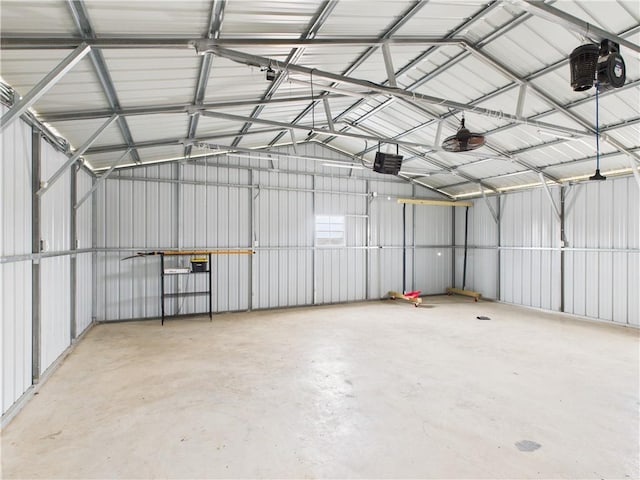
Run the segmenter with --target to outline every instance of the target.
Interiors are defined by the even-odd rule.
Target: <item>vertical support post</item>
[[[97,322],[97,289],[98,285],[97,280],[97,261],[98,255],[97,251],[98,237],[98,221],[97,217],[98,205],[97,197],[95,194],[91,196],[91,236],[92,258],[92,322]],[[97,180],[95,176],[92,179],[92,189],[96,184]]]
[[[312,252],[312,304],[316,305],[317,299],[317,290],[316,267],[316,261],[317,257],[316,252],[317,245],[316,244],[316,232],[315,228],[316,222],[316,197],[315,193],[316,185],[316,179],[315,175],[312,175],[312,213],[313,221],[312,244],[313,245]]]
[[[160,253],[160,299],[161,321],[161,325],[164,325],[165,313],[165,287],[164,283],[165,281],[165,277],[164,270],[165,272],[164,259],[164,253]],[[210,270],[212,267],[212,265],[209,265]]]
[[[464,249],[463,272],[463,276],[462,289],[465,290],[466,288],[466,280],[467,262],[468,240],[468,219],[469,207],[465,207],[465,222],[464,245]]]
[[[402,215],[403,235],[403,240],[402,261],[402,293],[404,294],[407,292],[406,287],[406,203],[403,203],[402,209],[403,209]]]
[[[251,186],[248,190],[249,199],[248,206],[249,210],[248,214],[249,226],[248,230],[249,234],[249,245],[252,251],[255,247],[254,212],[255,212],[254,201],[254,191],[253,187],[254,183],[254,172],[252,168],[249,172],[249,185]],[[253,308],[253,259],[254,255],[249,255],[248,264],[248,309],[250,312]]]
[[[497,210],[496,212],[498,220],[497,225],[497,255],[496,290],[496,300],[500,300],[501,294],[501,256],[502,252],[500,246],[501,248],[501,205],[502,195],[498,193],[497,198]]]
[[[371,257],[370,251],[371,241],[371,203],[373,200],[373,194],[370,189],[370,181],[366,180],[366,191],[368,195],[366,207],[366,226],[365,247],[366,245],[365,254],[365,298],[370,299],[371,292],[370,277],[371,265],[370,267]]]
[[[451,286],[455,288],[456,282],[456,274],[455,276],[456,268],[456,211],[456,207],[452,205],[451,209],[452,215],[452,238],[451,242],[452,246],[451,264],[452,262],[451,269]]]
[[[174,170],[173,174],[175,182],[175,215],[174,234],[173,243],[179,252],[181,248],[181,232],[183,232],[183,217],[181,214],[181,203],[180,199],[181,189],[180,183],[181,173],[181,163],[176,163],[173,170]],[[176,300],[171,302],[174,306],[172,314],[177,316],[180,312],[180,302]],[[180,290],[180,282],[178,276],[174,276],[177,288],[178,293]],[[164,289],[164,266],[162,266],[163,284]],[[208,268],[213,269],[213,265],[211,263]],[[164,309],[164,300],[163,302],[163,311]],[[164,311],[163,313],[163,321],[164,319]]]
[[[412,291],[417,290],[416,285],[416,216],[417,208],[414,206],[412,206],[412,243],[411,241],[412,249],[412,284],[410,290]],[[412,187],[412,195],[415,199],[417,193],[415,183]]]
[[[212,275],[212,256],[210,252],[208,255],[208,284],[208,297],[209,313],[210,321],[212,321],[212,314],[213,310],[212,299],[213,284]]]
[[[41,132],[34,127],[32,130],[32,197],[32,253],[35,257],[32,261],[32,382],[34,385],[38,383],[40,376],[41,327],[40,322],[40,239],[41,235],[40,230],[40,197],[35,193],[40,189],[41,151]]]
[[[70,345],[74,341],[77,335],[77,320],[76,297],[76,289],[77,283],[76,274],[77,256],[76,258],[77,242],[77,222],[75,206],[77,199],[77,175],[78,167],[75,165],[71,167],[70,174],[70,238],[71,245],[70,246],[71,253],[70,258]]]
[[[565,311],[565,237],[565,201],[566,191],[564,186],[560,186],[561,201],[560,206],[560,224],[561,238],[560,261],[560,313]]]

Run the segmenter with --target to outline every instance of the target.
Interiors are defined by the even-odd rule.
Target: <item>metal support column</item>
[[[97,195],[92,195],[91,200],[91,236],[92,258],[92,322],[97,322],[97,301],[98,297],[97,292],[98,285],[97,280],[97,263],[98,225],[98,217],[97,219],[98,204]],[[92,182],[94,186],[97,181],[96,177],[92,177]]]
[[[256,247],[255,243],[254,216],[255,209],[254,202],[254,189],[249,187],[248,192],[249,198],[248,206],[249,210],[248,215],[249,224],[248,228],[249,236],[249,245],[252,250]],[[253,307],[253,259],[254,255],[250,255],[248,261],[248,311],[252,311]],[[254,186],[254,171],[249,169],[249,185]]]
[[[70,344],[74,341],[77,335],[77,322],[76,293],[77,282],[76,271],[77,259],[75,251],[77,250],[77,220],[76,211],[74,207],[77,200],[77,166],[72,166],[70,173],[70,240],[71,244],[69,248],[71,252],[70,259]]]
[[[410,290],[413,291],[417,289],[416,286],[416,216],[417,208],[414,206],[412,206],[412,243],[411,241],[412,249],[412,260],[411,258],[412,266],[412,284]],[[415,183],[412,187],[412,196],[415,198],[417,194]]]
[[[501,227],[501,205],[502,195],[498,193],[497,200],[497,205],[496,212],[498,220],[497,225],[497,261],[496,284],[496,300],[500,300],[501,292]]]
[[[560,261],[560,312],[565,312],[565,246],[566,248],[565,240],[565,197],[566,191],[564,186],[561,186],[560,194],[561,198],[560,209],[560,226],[561,238]]]
[[[371,299],[371,291],[370,276],[371,268],[370,264],[371,260],[371,254],[370,250],[371,244],[371,203],[373,200],[373,193],[370,188],[370,181],[366,179],[366,191],[368,195],[366,207],[366,231],[365,244],[366,248],[365,253],[365,299]]]
[[[403,239],[402,262],[402,293],[405,294],[407,293],[406,284],[406,240],[406,204],[402,204],[402,221]]]
[[[316,186],[316,178],[314,174],[312,177],[312,191],[311,195],[312,199],[312,214],[314,229],[313,233],[312,246],[313,244],[312,253],[312,303],[314,306],[317,302],[317,295],[316,262],[317,258],[316,249],[316,231],[315,227],[316,223],[316,196],[315,192]]]
[[[464,245],[464,249],[463,272],[463,276],[462,289],[466,291],[466,280],[467,262],[468,240],[468,219],[469,207],[465,207],[465,222]]]
[[[452,205],[451,209],[452,215],[452,234],[451,243],[452,247],[451,264],[451,286],[455,287],[456,276],[455,271],[456,273],[456,215],[455,213],[456,207]]]
[[[37,384],[40,377],[40,359],[41,341],[40,308],[40,259],[37,257],[32,260],[32,383]],[[32,239],[32,254],[36,255],[40,254],[40,198],[36,193],[40,187],[41,147],[41,134],[39,130],[34,127],[32,131]]]

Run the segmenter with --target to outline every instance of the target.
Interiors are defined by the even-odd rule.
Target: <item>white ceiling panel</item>
[[[264,38],[298,38],[302,35],[313,16],[322,3],[320,0],[254,0],[250,1],[227,1],[222,29],[222,36],[231,38],[242,36],[258,36]]]
[[[158,6],[145,1],[116,0],[102,1],[89,0],[85,2],[91,23],[97,36],[108,35],[157,35],[159,31],[166,36],[177,36],[198,37],[207,33],[211,4],[210,0],[196,0],[176,1],[162,0]]]
[[[130,153],[123,158],[124,151],[117,151],[119,152],[97,153],[86,155],[83,156],[87,161],[89,167],[95,170],[108,169],[114,164],[118,166],[126,166],[134,164],[134,161]]]
[[[199,57],[192,50],[164,49],[112,49],[104,51],[105,60],[122,106],[160,105],[192,102],[196,86],[194,79],[197,75],[199,64]]]
[[[155,147],[139,149],[138,153],[142,162],[146,163],[153,162],[176,160],[182,160],[184,157],[184,147],[181,145],[170,145],[172,146]]]
[[[62,77],[34,104],[33,109],[41,113],[61,112],[69,110],[76,110],[88,105],[104,108],[108,106],[103,90],[99,83],[92,64],[87,55]],[[71,50],[9,50],[1,52],[0,61],[0,75],[22,96],[26,95],[70,54]]]
[[[365,4],[355,1],[347,1],[337,2],[332,14],[321,30],[321,36],[355,36],[378,37],[396,21],[400,19],[402,14],[413,2],[399,0],[392,2],[381,0],[370,0]]]
[[[40,35],[44,32],[48,34],[59,34],[74,35],[77,31],[66,0],[50,0],[46,1],[38,0],[33,1],[23,0],[3,0],[0,15],[0,30],[3,35],[10,34],[23,34],[28,33]]]
[[[178,114],[166,114],[144,115],[128,116],[127,120],[134,142],[145,142],[153,140],[180,138],[187,136],[188,121],[189,117],[183,112]]]
[[[412,19],[397,32],[399,35],[444,37],[459,25],[461,19],[469,18],[486,6],[486,2],[480,1],[462,1],[454,2],[439,0],[435,0],[427,3]]]
[[[99,119],[78,120],[74,121],[56,122],[52,123],[53,127],[68,140],[69,140],[74,149],[78,149],[100,128],[108,121],[108,118],[97,118]],[[102,131],[91,147],[116,144],[121,145],[124,141],[115,120],[111,125]]]

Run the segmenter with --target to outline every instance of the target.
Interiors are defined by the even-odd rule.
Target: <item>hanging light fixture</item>
[[[456,134],[445,139],[442,144],[443,150],[451,152],[464,152],[477,149],[485,144],[485,137],[480,134],[470,132],[465,126],[465,120],[463,115],[461,122],[461,124]]]

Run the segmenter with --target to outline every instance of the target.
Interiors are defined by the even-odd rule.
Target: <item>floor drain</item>
[[[521,451],[529,452],[534,451],[540,448],[541,444],[538,443],[533,441],[527,440],[523,440],[515,444],[517,448]]]

